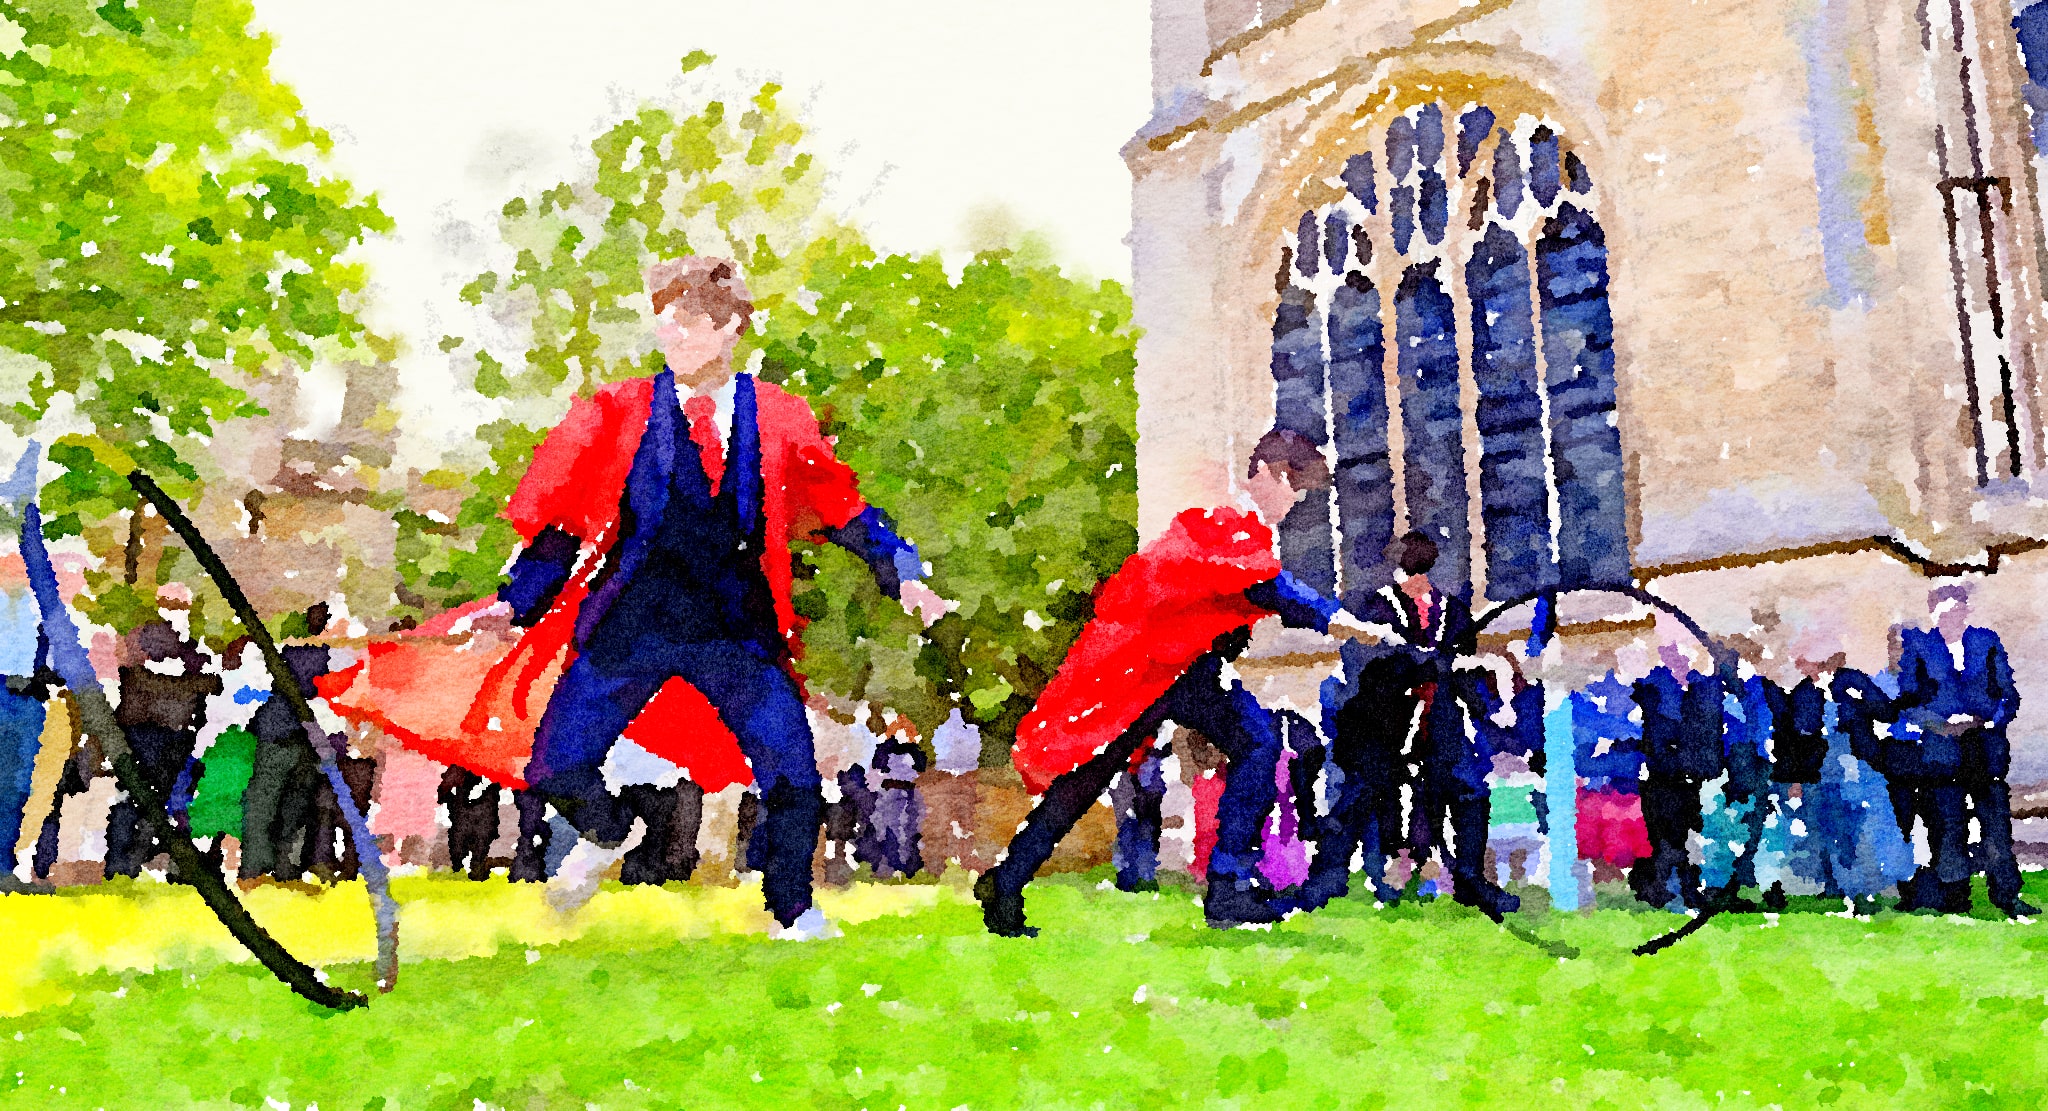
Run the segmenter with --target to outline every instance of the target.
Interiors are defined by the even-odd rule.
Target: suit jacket
[[[1693,673],[1683,687],[1669,668],[1661,666],[1634,684],[1634,699],[1642,711],[1642,737],[1648,769],[1653,776],[1703,782],[1721,774],[1723,761],[1723,683],[1719,677]]]
[[[1923,729],[1945,721],[1951,715],[1968,714],[1984,720],[1985,729],[2003,731],[2017,713],[2019,698],[2008,658],[1998,635],[1991,630],[1971,627],[1963,635],[1963,667],[1958,671],[1949,646],[1937,630],[1906,630],[1902,636],[1902,651],[1899,665],[1900,691],[1896,704],[1903,722]]]
[[[1765,689],[1771,700],[1772,723],[1772,779],[1782,783],[1819,783],[1827,749],[1824,721],[1826,698],[1815,679],[1804,678],[1788,692],[1772,683]]]
[[[1645,754],[1642,725],[1633,713],[1637,702],[1634,690],[1611,671],[1568,696],[1573,734],[1572,768],[1588,790],[1637,794],[1640,790]]]
[[[1418,603],[1394,586],[1381,587],[1361,608],[1358,616],[1364,623],[1391,629],[1395,638],[1374,652],[1381,660],[1400,661],[1394,666],[1378,662],[1367,669],[1377,682],[1394,684],[1399,693],[1394,696],[1382,693],[1375,699],[1393,710],[1400,725],[1412,717],[1414,700],[1426,698],[1427,707],[1404,752],[1413,765],[1451,771],[1468,784],[1478,786],[1491,768],[1492,747],[1473,724],[1498,711],[1502,703],[1486,672],[1456,667],[1460,653],[1471,652],[1472,616],[1466,600],[1433,587],[1430,593],[1430,621],[1424,624]]]
[[[1949,779],[1988,759],[1993,774],[2003,777],[2007,759],[2005,731],[2018,710],[2019,700],[2008,657],[1998,636],[1991,630],[1971,627],[1963,635],[1963,666],[1958,670],[1948,644],[1937,630],[1906,630],[1903,634],[1899,673],[1899,694],[1894,702],[1900,725],[1894,730],[1894,744],[1887,746],[1888,775],[1894,771],[1907,778]],[[1972,745],[1937,728],[1955,714],[1970,714],[1983,722]]]

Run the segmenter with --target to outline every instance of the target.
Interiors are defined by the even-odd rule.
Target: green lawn
[[[686,941],[596,930],[557,945],[502,945],[495,955],[407,964],[398,990],[351,1014],[324,1014],[243,964],[70,976],[70,999],[0,1021],[1,1105],[94,1107],[263,1106],[341,1108],[736,1107],[1571,1107],[2048,1106],[2048,927],[1885,913],[1864,921],[1804,912],[1723,917],[1657,957],[1635,958],[1629,949],[1682,920],[1610,907],[1589,915],[1522,914],[1523,937],[1445,903],[1381,911],[1357,898],[1265,931],[1208,931],[1187,891],[1140,897],[1097,889],[1092,878],[1058,877],[1030,889],[1037,940],[990,939],[958,889],[938,888],[938,903],[852,925],[843,940],[796,945],[729,931]],[[461,902],[461,880],[415,885],[410,903]],[[366,987],[365,966],[339,965],[336,980]],[[645,894],[688,902],[695,889]],[[2048,887],[2039,873],[2028,883],[2040,903]]]

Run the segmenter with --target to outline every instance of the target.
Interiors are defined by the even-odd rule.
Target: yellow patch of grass
[[[479,882],[448,876],[410,876],[394,880],[393,895],[400,903],[400,953],[405,962],[488,956],[507,946],[535,947],[598,936],[630,945],[766,932],[773,922],[763,908],[758,882],[734,887],[677,885],[661,888],[607,884],[586,907],[565,917],[546,906],[541,884],[510,884],[502,876]],[[0,895],[0,938],[6,938],[7,960],[0,964],[0,1015],[14,1015],[70,1000],[67,978],[92,972],[192,968],[252,959],[190,889],[145,881],[118,881],[58,895]],[[359,880],[309,895],[277,887],[263,887],[242,896],[252,915],[293,954],[315,966],[369,961],[375,953],[374,927],[366,890]],[[817,903],[834,920],[848,925],[925,909],[960,894],[942,886],[861,884],[843,890],[820,889]]]

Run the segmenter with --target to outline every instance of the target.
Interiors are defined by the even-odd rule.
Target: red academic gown
[[[1020,723],[1012,758],[1031,793],[1041,795],[1053,780],[1097,755],[1143,715],[1223,634],[1246,627],[1273,613],[1245,598],[1245,590],[1278,577],[1282,569],[1270,529],[1254,514],[1228,508],[1186,511],[1176,516],[1166,532],[1133,554],[1101,588],[1094,613],[1032,711]]]
[[[505,512],[526,542],[551,526],[584,540],[584,559],[545,615],[511,643],[451,643],[480,613],[497,603],[491,598],[451,611],[408,635],[371,646],[365,661],[320,680],[320,691],[343,717],[374,723],[400,743],[442,763],[457,765],[516,788],[526,786],[523,774],[538,726],[556,680],[572,659],[576,618],[619,530],[620,509],[627,477],[649,420],[654,379],[638,378],[605,386],[588,399],[580,399],[541,444]],[[819,540],[821,530],[843,526],[867,508],[852,470],[836,458],[807,401],[766,382],[755,382],[762,471],[763,570],[792,660],[801,656],[800,625],[791,601],[793,543]],[[736,740],[703,694],[680,679],[671,679],[624,732],[626,738],[680,766],[707,792],[752,779]]]

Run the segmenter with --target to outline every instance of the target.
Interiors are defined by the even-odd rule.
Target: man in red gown
[[[1267,433],[1252,453],[1246,490],[1257,512],[1228,508],[1184,511],[1160,537],[1137,551],[1101,588],[1092,618],[1019,730],[1012,756],[1029,789],[1042,797],[998,864],[975,885],[988,930],[1003,936],[1033,936],[1023,914],[1022,890],[1062,838],[1105,791],[1117,772],[1131,768],[1168,720],[1201,732],[1230,759],[1214,848],[1210,853],[1204,915],[1217,928],[1278,920],[1257,870],[1260,825],[1276,800],[1275,768],[1283,744],[1271,715],[1226,668],[1247,645],[1252,624],[1274,614],[1290,625],[1355,636],[1368,634],[1366,627],[1280,567],[1268,521],[1279,521],[1306,493],[1330,486],[1328,462],[1311,442],[1290,430]]]
[[[340,711],[373,720],[410,747],[544,796],[583,834],[550,882],[549,902],[566,911],[587,901],[608,865],[624,856],[640,834],[632,808],[607,786],[602,767],[622,734],[684,767],[707,791],[752,778],[761,794],[764,894],[781,936],[816,937],[832,931],[811,901],[811,865],[822,815],[821,784],[794,663],[802,651],[791,596],[793,543],[830,539],[867,561],[882,589],[930,624],[948,605],[920,581],[926,572],[915,551],[860,494],[854,473],[837,459],[806,401],[733,368],[733,351],[753,312],[747,289],[729,260],[693,258],[653,265],[646,275],[666,367],[656,375],[609,384],[574,405],[538,449],[506,511],[526,543],[498,596],[525,632],[509,654],[495,660],[416,651],[372,652],[366,672],[323,688]],[[537,724],[530,715],[550,674],[559,674]]]

